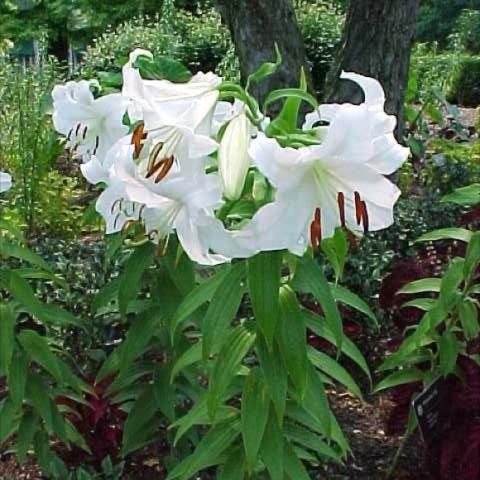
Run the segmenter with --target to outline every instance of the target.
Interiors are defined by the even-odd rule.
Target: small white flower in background
[[[224,195],[228,200],[237,200],[241,196],[250,164],[250,160],[248,151],[251,138],[252,126],[244,110],[243,110],[231,120],[226,128],[219,147],[218,154],[218,160],[220,177],[223,185]]]
[[[67,138],[67,146],[83,156],[84,161],[88,161],[94,154],[100,163],[109,149],[116,141],[128,133],[128,127],[122,123],[128,106],[129,101],[120,94],[111,94],[95,99],[90,86],[98,86],[98,82],[82,80],[78,82],[71,81],[63,85],[58,85],[54,88],[52,93],[54,110],[53,117],[54,128]]]
[[[0,193],[2,193],[8,191],[12,186],[12,179],[10,175],[6,173],[2,172],[0,172]]]
[[[382,87],[376,80],[345,72],[341,77],[355,81],[365,90],[365,101],[362,105],[343,104],[324,105],[320,107],[320,117],[317,112],[308,117],[306,128],[311,128],[320,118],[329,122],[328,130],[323,132],[324,140],[321,145],[304,147],[299,149],[283,148],[276,140],[261,134],[251,143],[250,152],[253,162],[276,189],[275,200],[261,208],[243,229],[231,233],[230,245],[224,233],[219,236],[226,244],[217,249],[223,253],[231,255],[237,246],[239,251],[252,255],[263,250],[276,250],[287,249],[296,254],[302,255],[310,243],[315,249],[323,238],[331,237],[337,227],[345,227],[353,231],[374,231],[389,227],[393,222],[393,207],[400,194],[399,189],[384,176],[392,173],[399,168],[409,155],[409,150],[396,142],[393,133],[396,123],[395,118],[384,114],[385,97]]]

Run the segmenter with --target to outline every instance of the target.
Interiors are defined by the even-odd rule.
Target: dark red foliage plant
[[[68,407],[68,412],[64,415],[73,425],[84,439],[91,454],[77,447],[67,452],[61,452],[62,457],[70,464],[77,464],[86,463],[99,467],[104,459],[108,456],[113,460],[118,459],[120,450],[124,424],[127,414],[113,400],[111,396],[107,394],[108,387],[112,384],[115,376],[109,376],[97,384],[93,378],[85,380],[91,387],[93,394],[86,394],[84,399],[85,403],[76,402],[70,398],[61,397],[57,399],[57,404]]]

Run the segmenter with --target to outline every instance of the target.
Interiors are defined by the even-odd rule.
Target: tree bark
[[[353,82],[338,79],[342,70],[351,71],[376,78],[382,83],[386,93],[386,111],[398,117],[397,135],[400,139],[403,129],[404,98],[407,85],[411,51],[414,39],[419,0],[350,0],[342,43],[334,65],[327,78],[326,93],[326,100],[330,102],[346,102],[359,103],[363,101],[363,93]]]
[[[240,63],[241,78],[244,83],[247,77],[265,62],[272,62],[275,58],[275,43],[278,45],[283,61],[276,74],[259,83],[252,86],[251,91],[260,101],[264,100],[269,91],[277,88],[298,87],[301,68],[305,68],[307,80],[311,86],[311,79],[302,36],[298,26],[295,11],[291,0],[216,0],[216,6],[230,31]]]

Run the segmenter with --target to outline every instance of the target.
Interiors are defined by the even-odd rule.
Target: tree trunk
[[[264,100],[268,92],[275,88],[298,87],[301,68],[304,67],[310,84],[310,74],[302,36],[299,29],[294,8],[291,0],[216,0],[216,6],[230,31],[240,63],[241,78],[244,83],[247,77],[265,62],[272,62],[275,58],[275,43],[278,45],[283,61],[277,73],[256,85],[252,85],[251,91],[260,101]]]
[[[326,99],[330,102],[346,102],[359,103],[363,101],[362,91],[352,82],[338,79],[342,70],[355,72],[373,77],[381,82],[386,92],[386,111],[398,117],[397,135],[400,139],[403,129],[403,111],[405,92],[407,85],[411,51],[414,38],[419,0],[351,0],[347,16],[342,44],[335,63],[327,78]]]

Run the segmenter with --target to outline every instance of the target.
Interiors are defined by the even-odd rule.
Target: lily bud
[[[241,196],[250,163],[248,152],[251,136],[251,125],[245,113],[243,111],[232,119],[226,129],[220,144],[218,155],[220,177],[222,181],[224,190],[224,196],[230,200],[236,200]]]
[[[12,184],[12,179],[10,175],[6,173],[0,172],[0,193],[8,191],[11,188]]]

